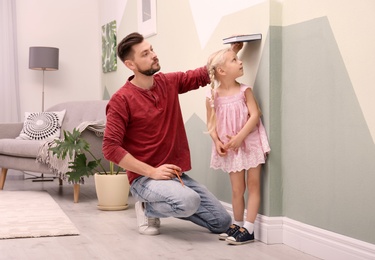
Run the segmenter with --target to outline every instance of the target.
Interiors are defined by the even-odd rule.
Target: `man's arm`
[[[167,180],[175,178],[175,170],[180,173],[181,172],[181,168],[175,165],[171,164],[165,164],[160,166],[156,168],[149,165],[143,162],[142,162],[131,155],[131,154],[127,153],[119,163],[119,166],[125,169],[138,174],[154,179]]]
[[[206,66],[191,70],[189,70],[185,72],[182,72],[168,73],[168,77],[171,77],[178,88],[178,93],[180,94],[206,86],[210,81]]]

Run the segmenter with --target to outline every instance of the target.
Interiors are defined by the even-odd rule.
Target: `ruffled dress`
[[[258,124],[248,136],[244,140],[239,148],[235,151],[231,149],[227,151],[226,156],[220,157],[216,150],[215,144],[213,142],[210,167],[214,169],[220,169],[226,172],[235,172],[257,167],[260,164],[264,164],[268,153],[270,152],[270,148],[266,132],[261,120],[260,119]],[[220,97],[216,96],[215,98],[214,105],[216,117],[216,130],[220,139],[225,145],[229,140],[226,136],[234,136],[241,130],[246,123],[249,117],[248,109],[246,105],[245,90],[253,87],[242,85],[240,93],[230,96]],[[207,91],[207,97],[211,99],[211,91]]]

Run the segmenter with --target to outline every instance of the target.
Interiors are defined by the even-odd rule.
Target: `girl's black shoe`
[[[231,236],[228,236],[225,241],[233,245],[239,245],[252,242],[254,241],[254,231],[251,235],[246,228],[242,227],[236,232],[236,233]]]
[[[240,228],[241,227],[235,224],[232,224],[225,233],[223,233],[219,234],[219,240],[225,240],[229,237],[236,233]]]

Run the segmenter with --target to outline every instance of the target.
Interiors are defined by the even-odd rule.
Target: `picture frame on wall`
[[[138,14],[138,32],[144,36],[146,38],[157,34],[157,27],[156,23],[157,19],[156,4],[156,0],[137,0]]]
[[[117,58],[116,54],[117,38],[117,29],[116,22],[115,20],[113,21],[108,23],[102,26],[102,69],[104,73],[115,71],[117,70]]]

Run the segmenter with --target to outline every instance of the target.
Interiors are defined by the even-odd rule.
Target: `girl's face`
[[[243,75],[243,65],[241,60],[239,60],[235,52],[230,50],[225,53],[224,54],[224,62],[222,66],[220,66],[225,73],[226,76],[232,77],[235,79]]]

